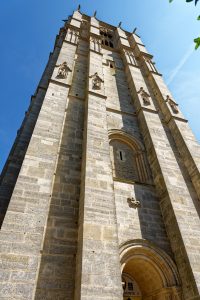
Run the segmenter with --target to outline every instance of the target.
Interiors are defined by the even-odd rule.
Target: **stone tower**
[[[2,173],[0,181],[0,209],[2,225],[0,235],[0,300],[31,300],[196,300],[200,299],[200,203],[198,199],[200,195],[200,148],[177,104],[167,87],[141,40],[137,34],[127,32],[119,26],[115,27],[81,13],[79,8],[66,22],[56,38],[54,50],[50,55],[46,68],[23,121]]]

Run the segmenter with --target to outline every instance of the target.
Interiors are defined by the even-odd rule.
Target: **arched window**
[[[113,177],[118,180],[125,180],[138,182],[145,183],[152,183],[152,179],[150,170],[146,156],[144,148],[141,142],[140,142],[133,137],[121,130],[113,129],[109,131],[110,147],[110,154],[112,166],[113,173]]]
[[[115,178],[124,179],[135,181],[139,181],[139,177],[136,159],[136,152],[127,144],[122,141],[115,139],[110,142],[111,152],[111,158],[113,170],[113,175]]]
[[[112,31],[109,29],[105,28],[101,28],[100,31],[100,33],[102,41],[102,45],[104,45],[111,48],[114,48],[113,40]]]

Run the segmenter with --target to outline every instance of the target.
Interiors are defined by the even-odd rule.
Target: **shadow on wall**
[[[46,87],[48,86],[48,82],[49,78],[51,78],[56,60],[57,60],[59,53],[55,51],[54,54],[50,59],[46,67],[39,84],[38,88],[35,93],[31,98],[31,103],[25,115],[24,119],[20,128],[17,133],[17,136],[12,147],[7,160],[2,171],[0,178],[0,226],[1,228],[12,194],[16,184],[17,180],[26,152],[38,118],[46,93]]]
[[[172,256],[172,252],[167,235],[160,208],[159,200],[156,194],[155,187],[147,187],[142,185],[134,184],[135,199],[140,202],[140,206],[138,209],[137,207],[141,233],[142,238],[148,241],[152,242],[160,248],[167,252],[168,254]]]
[[[81,165],[82,147],[83,124],[84,108],[84,102],[76,99],[69,99],[64,129],[61,143],[59,156],[49,213],[43,248],[35,299],[61,299],[71,300],[74,296],[75,274],[75,265],[77,248],[78,222],[78,214],[80,190]]]
[[[148,155],[144,154],[144,160],[146,171],[147,180],[142,180],[142,181],[138,178],[132,178],[132,180],[137,182],[133,184],[135,195],[135,200],[140,202],[140,207],[131,209],[138,209],[138,215],[140,226],[141,234],[142,238],[148,241],[152,242],[172,256],[172,253],[169,242],[166,232],[164,223],[162,218],[159,200],[156,193],[155,187],[151,178],[151,173],[149,165],[147,161],[147,156]],[[121,69],[119,72],[117,68],[115,74],[117,89],[118,91],[120,108],[122,112],[126,112],[121,114],[122,120],[122,128],[118,128],[129,134],[143,145],[144,145],[143,139],[141,135],[138,122],[136,117],[133,112],[135,111],[134,105],[132,100],[130,94],[129,88],[126,80],[126,76]],[[140,165],[133,165],[133,167],[130,163],[127,167],[128,169],[131,167],[137,168],[139,174],[141,174]],[[115,161],[115,169],[117,169],[116,166],[116,158]],[[129,178],[124,177],[124,179],[131,179]]]

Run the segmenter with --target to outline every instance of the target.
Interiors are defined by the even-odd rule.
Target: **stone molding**
[[[143,239],[138,239],[134,240],[129,240],[121,244],[119,248],[120,250],[120,258],[122,270],[127,262],[135,255],[139,255],[144,256],[145,259],[149,259],[155,265],[160,268],[160,274],[162,278],[163,282],[163,286],[168,287],[173,287],[175,286],[180,287],[181,283],[177,268],[171,257],[162,250],[153,244],[153,243]]]
[[[108,131],[109,141],[113,140],[111,139],[116,139],[116,138],[121,140],[125,142],[135,149],[140,152],[144,152],[145,151],[144,147],[140,141],[139,141],[131,135],[122,130],[116,129],[112,129]]]

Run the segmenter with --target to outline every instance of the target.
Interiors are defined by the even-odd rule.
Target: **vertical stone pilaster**
[[[161,121],[152,99],[148,93],[148,89],[140,69],[136,66],[129,64],[126,71],[128,80],[131,88],[135,106],[137,109],[138,119],[143,136],[148,155],[149,160],[157,190],[159,194],[161,207],[164,220],[181,278],[183,285],[183,293],[185,298],[189,299],[200,295],[200,272],[199,255],[196,256],[200,249],[200,235],[196,225],[200,226],[199,216],[188,189],[167,137]],[[139,44],[139,47],[145,52],[143,45]],[[121,41],[121,48],[123,48],[123,44]],[[194,242],[192,236],[196,237]],[[196,221],[191,222],[191,218]],[[137,53],[138,49],[133,52]]]
[[[88,92],[85,129],[84,156],[84,160],[82,170],[82,188],[79,218],[79,248],[77,258],[76,300],[83,300],[102,299],[113,300],[122,299],[122,292],[120,268],[116,218],[111,164],[110,159],[108,135],[106,117],[106,97],[104,94],[103,82],[100,83],[100,87],[95,86],[93,75],[97,72],[99,77],[103,80],[102,65],[102,56],[100,52],[90,50],[89,57],[89,73]],[[92,18],[91,27],[94,22],[94,18]]]
[[[197,194],[200,199],[200,147],[188,124],[180,110],[178,106],[165,83],[161,75],[157,71],[155,67],[154,63],[152,63],[152,56],[148,54],[140,39],[135,35],[133,34],[130,39],[130,43],[134,48],[136,55],[140,58],[143,63],[144,71],[147,75],[148,81],[154,93],[156,99],[163,114],[164,120],[168,125],[173,136],[173,138],[180,153],[186,167],[188,171]]]
[[[190,128],[187,121],[182,114],[177,104],[176,107],[176,111],[173,110],[173,106],[170,105],[171,98],[173,102],[173,98],[170,92],[164,82],[162,77],[154,73],[150,72],[149,76],[151,85],[157,95],[157,101],[159,102],[161,110],[165,116],[165,120],[169,127],[181,156],[188,171],[194,186],[199,198],[200,198],[200,146]]]

